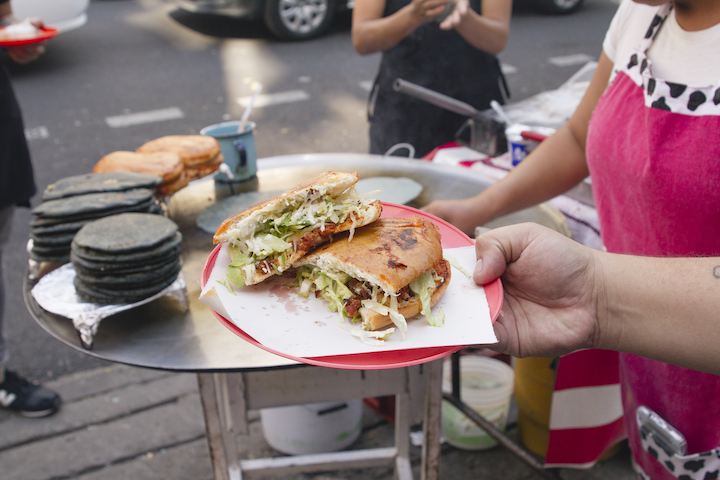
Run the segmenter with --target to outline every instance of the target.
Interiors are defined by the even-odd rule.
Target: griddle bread
[[[213,239],[215,244],[228,242],[235,236],[244,236],[254,229],[256,225],[269,215],[283,210],[288,205],[300,204],[312,193],[323,195],[338,196],[356,183],[358,179],[357,173],[336,172],[330,171],[315,176],[278,195],[250,207],[226,220],[218,227]]]
[[[144,173],[157,176],[163,178],[163,185],[167,184],[177,179],[184,172],[184,165],[181,159],[176,153],[169,152],[140,153],[128,151],[116,151],[103,156],[95,165],[93,169],[94,173],[122,171]]]
[[[176,179],[170,182],[165,182],[157,188],[158,193],[165,195],[170,195],[187,186],[190,180],[190,176],[187,171],[184,170]]]
[[[188,175],[190,181],[198,179],[206,176],[216,171],[224,161],[224,158],[222,154],[218,154],[215,158],[207,162],[201,164],[190,166],[186,166],[185,169]]]
[[[220,144],[215,138],[204,135],[169,135],[152,140],[137,148],[136,152],[140,153],[175,152],[181,159],[186,167],[190,167],[212,161],[220,154]]]
[[[438,228],[430,222],[417,216],[409,218],[381,218],[372,224],[357,230],[351,242],[343,238],[339,238],[334,242],[321,246],[293,266],[297,267],[308,264],[316,265],[322,269],[332,268],[349,274],[355,278],[373,283],[381,287],[386,293],[395,293],[422,273],[432,268],[435,263],[442,259],[441,237]]]
[[[397,298],[397,311],[407,319],[419,314],[423,307],[421,301],[409,288],[411,282],[427,272],[433,273],[434,287],[430,296],[432,306],[438,301],[446,289],[450,279],[450,266],[443,257],[440,233],[438,227],[428,220],[416,216],[409,218],[382,218],[369,225],[357,230],[351,243],[344,237],[338,237],[331,243],[323,245],[294,264],[294,268],[311,267],[324,272],[340,272],[353,277],[346,286],[355,294],[345,301],[345,313],[352,318],[359,309],[365,330],[377,330],[393,324],[391,316],[358,306],[362,299],[380,301],[382,296],[386,296],[385,306],[391,308],[390,297]],[[376,292],[375,286],[379,287],[383,292]],[[376,297],[368,295],[371,291]],[[315,278],[311,275],[305,278]]]
[[[362,199],[353,189],[358,177],[356,173],[334,172],[325,172],[299,184],[285,192],[248,208],[224,221],[215,232],[214,243],[227,243],[239,249],[246,257],[242,265],[235,264],[242,271],[236,271],[234,277],[238,287],[256,284],[273,275],[280,274],[317,246],[331,240],[333,235],[364,226],[376,220],[381,214],[382,206],[379,201]],[[277,249],[269,244],[279,240],[283,242]],[[237,275],[243,276],[241,282]]]

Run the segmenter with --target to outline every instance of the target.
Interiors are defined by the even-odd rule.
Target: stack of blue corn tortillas
[[[88,222],[113,214],[129,212],[162,213],[164,209],[155,196],[156,190],[162,179],[155,176],[130,172],[114,172],[108,173],[87,174],[64,178],[48,186],[42,196],[43,202],[32,210],[33,219],[30,223],[32,246],[30,256],[34,261],[69,263],[70,247],[74,235]]]
[[[104,304],[116,304],[133,303],[158,293],[173,283],[181,269],[181,258],[182,236],[177,225],[171,220],[159,215],[140,213],[122,213],[90,222],[81,228],[72,241],[71,260],[76,271],[75,288],[80,297],[93,303]]]

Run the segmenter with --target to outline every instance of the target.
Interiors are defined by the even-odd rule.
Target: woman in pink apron
[[[623,0],[608,32],[595,76],[572,119],[553,136],[542,144],[506,178],[471,199],[432,203],[425,210],[447,219],[468,233],[492,218],[539,203],[567,191],[590,173],[605,247],[611,252],[653,256],[720,256],[720,54],[720,3],[716,0],[633,1]],[[619,361],[619,375],[624,423],[640,476],[657,480],[717,478],[720,462],[714,449],[720,446],[720,377],[621,353]],[[653,436],[639,430],[636,416],[641,405],[649,408],[678,430],[687,440],[686,454],[674,454],[657,446]],[[588,355],[587,351],[560,358],[558,380],[564,370],[578,377],[608,376],[607,370],[617,371],[617,361],[597,363],[590,370],[573,368],[573,355]],[[552,423],[564,414],[553,407],[548,462],[554,445]],[[565,443],[574,436],[582,438],[583,430],[565,429]],[[554,452],[554,464],[565,464],[561,452]],[[620,436],[617,427],[606,435]]]

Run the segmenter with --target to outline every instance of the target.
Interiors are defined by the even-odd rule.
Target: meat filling
[[[301,238],[293,242],[295,252],[299,251],[306,253],[323,243],[330,241],[338,226],[335,224],[326,224],[323,230],[319,228],[305,233]],[[263,274],[265,274],[283,269],[278,259],[266,258],[255,263],[255,269]]]
[[[372,286],[370,283],[361,281],[353,278],[348,283],[348,288],[353,292],[353,296],[345,300],[345,311],[348,317],[353,318],[358,315],[359,310],[362,305],[362,299],[371,299]],[[439,287],[449,275],[449,265],[444,259],[437,262],[433,267],[440,280],[436,281],[436,287]],[[409,301],[413,295],[408,284],[398,292],[398,301],[403,302]]]

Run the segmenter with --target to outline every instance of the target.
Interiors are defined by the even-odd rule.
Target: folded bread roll
[[[170,195],[187,186],[191,178],[187,171],[185,169],[178,178],[171,182],[161,184],[157,189],[157,192],[163,195]]]
[[[204,135],[171,135],[158,138],[150,141],[144,144],[135,151],[142,153],[163,152],[168,151],[177,153],[179,155],[186,167],[192,167],[214,161],[220,153],[220,147],[219,143],[215,138]]]
[[[357,173],[325,172],[297,185],[288,191],[253,206],[224,221],[215,232],[214,243],[229,243],[228,251],[233,261],[227,276],[237,287],[256,284],[273,275],[280,274],[291,267],[291,265],[320,244],[331,240],[334,234],[346,231],[353,233],[355,229],[373,222],[380,216],[383,207],[379,201],[362,199],[356,192],[354,186],[358,179]]]
[[[179,178],[184,171],[184,165],[181,159],[176,153],[170,152],[140,153],[128,151],[117,151],[106,155],[99,160],[95,165],[93,169],[93,173],[111,172],[116,172],[120,171],[144,173],[154,175],[162,178],[162,186],[171,183]]]
[[[212,173],[218,169],[223,162],[224,158],[222,154],[218,154],[214,159],[208,162],[196,165],[190,166],[186,166],[185,169],[188,175],[190,181],[198,179],[206,176]]]
[[[296,262],[293,266],[298,269],[299,293],[306,296],[312,293],[325,298],[332,310],[355,321],[361,320],[361,328],[366,331],[375,331],[393,324],[404,333],[406,326],[405,320],[422,312],[431,324],[440,326],[445,319],[433,315],[430,309],[440,298],[448,286],[451,276],[449,264],[443,257],[439,228],[429,221],[416,216],[409,218],[384,218],[358,230],[350,243],[343,237],[338,237],[331,243],[325,244]]]

